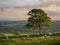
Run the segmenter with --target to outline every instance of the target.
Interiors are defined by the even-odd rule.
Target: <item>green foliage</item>
[[[22,35],[22,34],[18,37],[14,36],[16,35],[12,36],[8,36],[8,39],[7,39],[4,37],[0,37],[0,45],[60,45],[60,35],[57,34],[60,34],[60,33],[53,33],[53,36],[51,36],[47,35],[50,37],[42,38],[39,36],[44,36],[46,34],[40,34],[42,35],[36,34],[26,34]],[[29,35],[29,37],[26,36]],[[57,35],[54,35],[55,34]]]
[[[26,28],[27,27],[31,29],[39,28],[39,30],[43,30],[41,29],[46,26],[47,27],[49,27],[51,22],[51,18],[49,17],[48,16],[46,12],[45,12],[41,9],[31,9],[33,10],[29,11],[28,15],[30,16],[28,20],[28,24],[26,24]]]
[[[46,35],[44,34],[39,34],[41,35],[37,34],[31,34],[33,35],[29,35],[29,37],[40,37]]]
[[[5,39],[0,39],[0,45],[60,45],[60,36],[55,37],[57,36],[52,36],[48,38],[46,38],[34,37],[35,38],[30,37],[26,38],[17,38]]]

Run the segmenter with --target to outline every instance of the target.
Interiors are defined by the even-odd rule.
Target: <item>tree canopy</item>
[[[28,24],[26,24],[26,27],[32,29],[38,28],[40,30],[39,33],[42,33],[42,28],[45,27],[49,27],[51,22],[51,18],[48,16],[46,12],[41,9],[32,9],[32,10],[28,12],[28,14],[30,17],[28,19]]]

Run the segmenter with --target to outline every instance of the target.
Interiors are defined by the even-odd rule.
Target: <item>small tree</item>
[[[42,31],[43,27],[46,27],[44,26],[49,27],[51,22],[51,18],[49,17],[48,16],[46,12],[45,12],[41,9],[31,9],[33,10],[29,11],[28,15],[30,16],[28,19],[28,24],[26,24],[26,27],[32,29],[38,28],[39,29],[39,33],[42,34]]]

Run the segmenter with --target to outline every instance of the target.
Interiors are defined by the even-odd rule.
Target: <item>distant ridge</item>
[[[27,29],[25,25],[28,23],[26,20],[15,21],[14,19],[14,21],[8,20],[2,20],[4,21],[0,20],[0,25],[2,24],[3,27],[2,28],[0,27],[0,32],[9,32],[7,33],[12,32],[37,32],[39,30],[29,30],[28,27]],[[47,32],[60,32],[60,21],[59,20],[57,21],[53,20],[55,21],[52,21],[51,25],[51,29],[44,29],[46,33]]]

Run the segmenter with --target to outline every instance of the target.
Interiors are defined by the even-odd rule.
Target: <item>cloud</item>
[[[54,20],[60,20],[60,6],[55,4],[50,4],[50,5],[43,7],[41,7],[42,9],[46,11],[53,21]]]
[[[27,14],[31,9],[36,8],[40,8],[44,10],[44,11],[48,13],[48,14],[52,19],[53,20],[60,20],[60,1],[56,0],[0,0],[0,19],[7,19],[12,20],[12,19],[16,20],[23,19],[27,19],[28,18]]]
[[[30,7],[42,6],[46,6],[50,4],[53,4],[60,5],[60,1],[56,0],[0,0],[0,8],[3,7],[27,7],[25,8]]]
[[[50,15],[51,19],[56,20],[60,20],[60,15],[53,15],[55,16],[51,16]]]
[[[45,7],[44,6],[45,10],[49,11],[58,12],[60,13],[60,6],[59,6],[55,4],[51,4],[53,5],[49,5]]]
[[[0,0],[0,4],[2,7],[15,7],[16,6],[17,7],[18,6],[18,7],[26,7],[27,6],[27,7],[30,7],[30,6],[37,6],[37,5],[42,5],[42,4],[44,5],[45,4],[48,2],[50,2],[51,0]],[[43,4],[43,3],[45,3]]]
[[[7,8],[3,9],[2,13],[0,15],[0,19],[5,19],[12,20],[16,20],[19,19],[17,20],[26,19],[28,18],[27,13],[28,13],[28,9],[24,9],[20,8],[22,9],[10,8]],[[0,12],[1,12],[1,11],[0,10]]]

